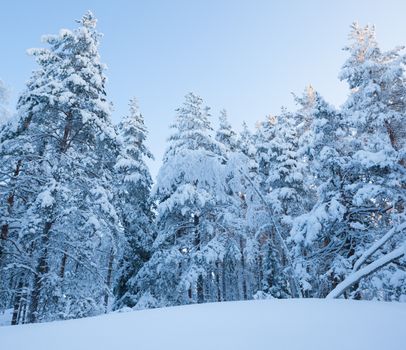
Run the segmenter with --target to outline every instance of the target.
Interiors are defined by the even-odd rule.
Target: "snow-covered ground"
[[[0,327],[0,348],[18,350],[92,350],[113,349],[162,350],[200,350],[222,350],[226,349],[239,350],[273,350],[333,350],[337,349],[372,350],[406,350],[406,304],[396,303],[306,299],[308,300],[271,300],[194,305],[123,313],[115,313],[97,317],[75,320],[19,326]]]

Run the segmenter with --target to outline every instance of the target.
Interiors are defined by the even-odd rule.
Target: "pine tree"
[[[275,124],[277,120],[276,116],[268,116],[265,121],[259,123],[255,145],[256,147],[256,153],[255,157],[258,164],[258,173],[260,185],[261,192],[266,196],[269,191],[268,183],[268,179],[271,169],[270,170],[271,163],[271,143],[275,135]]]
[[[346,275],[350,274],[372,259],[379,258],[380,253],[392,250],[404,241],[404,234],[402,230],[394,233],[390,239],[366,259],[362,259],[362,264],[356,262],[372,244],[382,237],[395,226],[401,227],[405,219],[404,205],[405,201],[404,192],[406,178],[404,174],[404,141],[405,89],[404,66],[406,57],[399,48],[386,52],[381,51],[376,41],[374,28],[367,26],[363,28],[353,23],[350,36],[350,45],[346,49],[349,53],[349,57],[343,66],[340,78],[349,84],[351,93],[343,108],[343,113],[353,136],[351,145],[350,159],[345,169],[349,175],[347,180],[349,184],[345,187],[345,195],[351,206],[347,216],[351,226],[347,239],[348,243],[346,259],[349,265]],[[401,295],[391,292],[383,295],[377,292],[383,279],[390,280],[387,276],[401,271],[393,263],[380,272],[381,278],[363,279],[361,285],[354,285],[352,296],[357,297],[397,298]],[[388,289],[394,291],[390,286]]]
[[[224,109],[220,111],[219,122],[219,127],[217,130],[215,140],[224,145],[225,148],[226,146],[226,152],[233,151],[236,149],[237,145],[237,135],[229,123],[226,110],[224,110]]]
[[[267,184],[269,193],[268,194],[269,202],[276,214],[280,215],[280,222],[283,227],[290,227],[292,218],[302,212],[304,208],[303,197],[303,163],[298,152],[298,141],[296,125],[292,114],[284,110],[278,119],[274,127],[275,131],[274,137],[270,142],[270,170]]]
[[[120,247],[120,233],[117,214],[111,203],[113,198],[111,183],[116,154],[116,135],[110,120],[110,105],[105,98],[103,66],[99,61],[98,46],[100,36],[95,29],[96,19],[89,11],[80,22],[80,26],[76,31],[62,30],[59,35],[44,38],[51,48],[30,50],[40,67],[29,82],[26,90],[19,99],[17,127],[2,140],[2,149],[15,169],[5,191],[5,196],[12,199],[13,204],[8,207],[7,251],[11,258],[6,267],[13,270],[13,275],[21,276],[22,288],[14,291],[17,296],[22,290],[26,291],[27,305],[17,305],[15,311],[20,314],[23,308],[25,314],[18,317],[21,321],[36,322],[42,320],[77,317],[98,313],[104,311],[103,302],[107,305],[111,287],[114,259]]]
[[[120,210],[120,215],[126,240],[126,244],[120,264],[120,275],[116,287],[117,307],[124,306],[134,306],[137,294],[136,287],[132,285],[132,279],[149,259],[151,251],[154,231],[154,223],[153,204],[150,198],[150,192],[152,184],[152,179],[145,160],[154,158],[145,145],[147,130],[144,124],[144,119],[139,111],[136,99],[131,99],[130,104],[130,112],[117,127],[121,138],[121,151],[116,163],[117,200],[117,206]]]
[[[28,131],[33,117],[33,112],[28,112],[38,104],[37,99],[27,97],[27,93],[23,93],[19,100],[19,105],[22,101],[26,102],[26,110],[20,109],[23,113],[19,113],[17,118],[10,120],[2,126],[0,138],[0,154],[4,161],[0,164],[1,168],[2,179],[0,187],[2,200],[1,205],[0,275],[2,284],[2,302],[4,308],[13,306],[12,325],[23,319],[28,305],[21,301],[28,299],[28,282],[32,266],[31,256],[32,246],[28,241],[23,239],[18,234],[26,223],[22,215],[29,209],[27,203],[34,201],[36,192],[32,190],[38,187],[39,177],[37,177],[31,164],[32,160],[37,158],[35,149],[38,145],[38,140]],[[44,70],[37,70],[27,84],[27,90],[34,90],[43,82]],[[33,184],[32,179],[36,179]]]
[[[258,266],[257,268],[258,274],[257,278],[259,283],[256,298],[273,297],[281,298],[287,295],[281,286],[278,275],[281,275],[281,259],[278,239],[275,234],[275,225],[276,221],[271,220],[270,215],[274,216],[270,208],[270,204],[267,198],[270,192],[269,181],[270,172],[272,171],[272,143],[275,136],[275,125],[277,120],[275,116],[268,116],[263,122],[257,123],[257,129],[255,141],[255,157],[258,167],[258,171],[253,184],[248,184],[248,187],[255,186],[257,190],[251,201],[251,211],[254,215],[251,225],[255,233],[257,248],[256,258]]]
[[[312,88],[307,88],[302,97],[295,99],[301,105],[296,114],[302,132],[299,138],[299,153],[305,164],[305,184],[308,206],[304,213],[295,218],[290,233],[293,245],[292,253],[295,264],[295,272],[300,282],[303,294],[308,297],[324,297],[332,289],[342,272],[343,267],[341,257],[343,244],[348,226],[345,225],[346,202],[341,190],[344,183],[343,172],[342,168],[346,162],[346,153],[348,149],[346,136],[347,131],[340,114],[332,107]]]
[[[253,146],[252,136],[245,124],[243,135],[237,135],[232,129],[227,120],[225,112],[221,112],[219,127],[216,134],[216,138],[223,146],[223,156],[225,167],[225,171],[223,179],[224,189],[224,204],[220,211],[218,220],[220,224],[216,236],[221,248],[221,254],[218,264],[218,272],[214,275],[218,278],[219,292],[218,300],[242,300],[251,299],[258,289],[258,285],[256,276],[257,270],[257,246],[254,235],[251,213],[252,189],[247,183],[246,175],[252,179],[256,170],[256,163],[252,156]]]
[[[268,280],[272,279],[272,294],[278,297],[291,296],[296,297],[300,296],[299,286],[294,277],[293,267],[286,241],[292,225],[293,218],[302,213],[305,207],[305,191],[303,181],[303,163],[298,151],[298,135],[293,113],[283,110],[280,116],[272,122],[272,139],[268,141],[267,147],[269,147],[266,158],[269,173],[266,179],[262,180],[263,198],[267,206],[268,220],[271,225],[268,229],[268,240],[272,257],[268,265]]]
[[[154,198],[158,201],[157,234],[151,259],[141,270],[137,277],[140,288],[144,293],[139,308],[144,301],[158,305],[174,305],[208,301],[216,293],[211,292],[213,283],[210,273],[217,259],[216,246],[212,246],[215,230],[216,208],[221,199],[221,170],[220,147],[211,136],[208,108],[203,106],[203,100],[191,92],[186,97],[183,106],[177,110],[176,122],[171,126],[174,131],[169,140],[169,147],[165,154],[154,191]]]

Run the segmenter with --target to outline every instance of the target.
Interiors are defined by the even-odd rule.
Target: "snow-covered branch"
[[[361,269],[357,271],[352,273],[333,289],[326,297],[327,299],[331,299],[340,297],[343,293],[354,285],[358,282],[363,278],[366,277],[390,263],[404,256],[406,251],[406,244],[396,249],[390,253],[384,255],[378,259]]]
[[[355,263],[353,269],[354,272],[358,270],[361,266],[361,265],[365,263],[368,258],[372,255],[379,249],[387,242],[397,233],[403,231],[406,227],[406,222],[403,223],[394,227],[390,230],[361,255],[361,256]]]

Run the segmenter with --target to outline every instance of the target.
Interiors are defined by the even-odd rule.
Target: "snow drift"
[[[241,349],[312,350],[341,349],[372,350],[376,349],[397,350],[406,350],[406,304],[377,302],[337,300],[319,300],[315,299],[297,300],[274,300],[216,303],[110,314],[102,316],[75,320],[17,326],[0,327],[0,343],[2,349],[58,350],[125,349],[153,350],[210,349]]]

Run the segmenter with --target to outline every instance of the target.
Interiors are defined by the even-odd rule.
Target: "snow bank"
[[[111,314],[98,317],[67,321],[18,326],[0,327],[0,343],[2,349],[59,350],[123,349],[156,350],[186,349],[191,350],[225,349],[240,350],[285,350],[334,350],[338,349],[373,350],[377,349],[398,350],[406,350],[406,304],[396,303],[337,300],[326,300],[308,299],[306,300],[270,300],[196,305]]]

